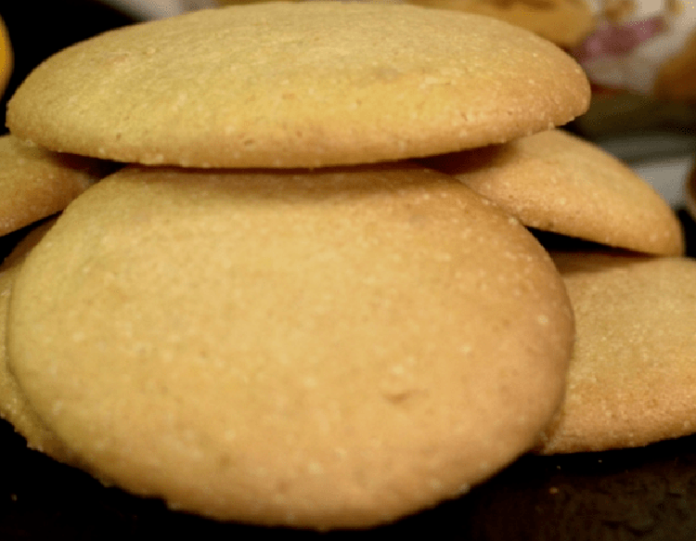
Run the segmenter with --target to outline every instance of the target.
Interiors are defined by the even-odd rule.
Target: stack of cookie
[[[324,529],[375,526],[457,496],[535,446],[561,405],[575,333],[571,304],[562,278],[547,251],[511,211],[472,190],[453,174],[413,160],[453,152],[473,157],[536,144],[531,134],[547,133],[546,149],[562,134],[550,130],[580,115],[588,106],[589,86],[575,62],[557,47],[527,31],[487,18],[403,5],[326,2],[272,3],[205,11],[110,32],[62,51],[34,70],[12,99],[7,111],[11,136],[52,151],[125,164],[78,195],[37,243],[4,263],[6,351],[0,350],[1,373],[13,405],[0,410],[35,447],[134,493],[163,498],[171,507],[224,520]],[[655,219],[647,225],[650,251],[680,252],[682,239],[669,211],[638,187],[634,205]],[[575,206],[592,223],[594,206]]]

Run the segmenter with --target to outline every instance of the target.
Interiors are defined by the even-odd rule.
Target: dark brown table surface
[[[382,539],[397,535],[414,534],[419,538],[517,541],[558,540],[629,540],[696,541],[696,435],[659,443],[642,448],[551,457],[523,456],[496,476],[464,496],[391,525],[367,531],[319,533],[284,529],[267,529],[235,524],[224,524],[170,511],[159,501],[134,497],[116,488],[106,488],[88,475],[27,449],[24,440],[6,423],[0,422],[0,540],[71,540],[158,539],[178,536],[199,539],[248,539],[265,534],[278,539]],[[696,223],[681,209],[678,214],[684,225],[690,256],[696,254]],[[0,238],[0,258],[4,255],[20,234]]]

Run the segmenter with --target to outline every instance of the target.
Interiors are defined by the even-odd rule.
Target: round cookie
[[[589,4],[584,0],[442,0],[406,0],[407,3],[429,7],[467,12],[493,17],[532,31],[556,44],[568,48],[578,45],[595,29],[596,25],[593,12]]]
[[[677,216],[655,189],[623,163],[597,146],[561,130],[550,130],[502,145],[436,157],[423,161],[429,166],[454,176],[475,191],[496,203],[527,226],[620,248],[659,255],[682,255],[684,248],[683,232]]]
[[[27,401],[17,384],[13,375],[8,368],[5,340],[7,310],[13,282],[26,255],[41,239],[45,233],[54,223],[53,218],[31,230],[0,265],[0,417],[12,424],[16,431],[26,438],[28,447],[47,454],[54,458],[63,462],[72,462],[72,455],[63,445],[53,433],[46,428]]]
[[[55,153],[27,145],[11,135],[0,136],[0,235],[4,235],[63,210],[67,204],[96,180],[106,173],[107,164],[99,160]]]
[[[696,354],[696,334],[693,329],[696,316],[696,261],[687,257],[656,258],[618,253],[597,253],[567,252],[552,254],[565,282],[575,314],[577,333],[573,356],[569,368],[566,400],[559,415],[544,436],[540,452],[545,454],[593,451],[640,446],[661,440],[687,435],[696,431],[696,368],[693,361]]]
[[[578,64],[558,47],[527,31],[490,18],[397,4],[341,2],[272,2],[200,11],[111,31],[62,51],[43,63],[26,79],[8,104],[7,122],[12,133],[52,149],[127,162],[204,167],[305,167],[366,163],[454,151],[499,142],[565,123],[587,110],[590,94],[588,81]]]
[[[36,411],[96,475],[136,493],[163,497],[171,507],[222,519],[316,528],[365,527],[389,521],[457,495],[492,474],[534,444],[561,401],[573,333],[572,314],[561,279],[548,255],[524,227],[450,177],[408,163],[384,166],[306,171],[210,171],[127,167],[91,188],[69,206],[51,231],[27,259],[15,283],[10,307],[8,341],[13,371]]]
[[[685,40],[680,51],[667,59],[660,65],[655,78],[653,93],[655,97],[662,100],[692,103],[696,97],[696,61],[696,30],[692,30]]]

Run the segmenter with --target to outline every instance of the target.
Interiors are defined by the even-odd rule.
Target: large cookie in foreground
[[[493,201],[529,227],[630,250],[658,255],[681,255],[684,250],[683,232],[678,217],[658,192],[625,164],[596,145],[561,130],[550,130],[501,145],[434,157],[423,161],[428,165],[456,177],[476,192]]]
[[[639,446],[696,432],[696,280],[696,260],[689,258],[654,258],[618,253],[587,253],[559,252],[552,255],[566,283],[576,317],[577,337],[569,370],[567,396],[559,416],[547,431],[540,452],[547,454],[602,450]]]
[[[586,76],[572,58],[554,45],[524,30],[490,18],[403,5],[326,2],[289,3],[274,2],[201,11],[111,31],[62,51],[42,64],[26,79],[8,104],[7,122],[12,133],[52,149],[128,162],[204,167],[312,167],[328,165],[366,163],[448,152],[507,140],[568,122],[588,108],[590,93]]]
[[[173,507],[222,519],[317,528],[365,527],[389,521],[457,495],[491,475],[533,445],[561,402],[573,335],[572,314],[562,281],[546,252],[526,229],[452,178],[405,163],[389,166],[292,172],[225,172],[129,167],[99,183],[75,200],[24,263],[11,296],[8,330],[10,358],[17,381],[42,419],[99,477],[136,493],[163,497]]]

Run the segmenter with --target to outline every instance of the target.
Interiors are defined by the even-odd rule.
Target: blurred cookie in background
[[[530,30],[560,46],[569,47],[577,45],[595,29],[595,23],[591,8],[585,0],[431,0],[406,0],[406,3],[415,4],[427,7],[447,9],[490,16]]]
[[[696,350],[696,337],[693,326],[696,315],[696,259],[683,257],[648,257],[614,251],[596,252],[552,252],[552,256],[564,280],[574,311],[576,326],[576,339],[568,374],[566,398],[559,416],[545,433],[541,450],[543,454],[583,452],[642,446],[659,441],[691,434],[696,431],[696,368],[693,361]]]
[[[8,32],[3,20],[0,17],[0,96],[2,95],[11,73],[13,64],[13,56]]]
[[[654,89],[657,98],[677,101],[696,102],[696,30],[686,40],[682,49],[663,63],[658,71]]]

